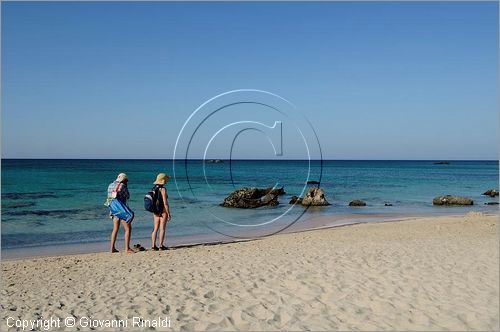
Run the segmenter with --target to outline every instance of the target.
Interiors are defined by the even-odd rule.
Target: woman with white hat
[[[125,241],[125,251],[128,253],[135,253],[130,247],[130,241],[132,229],[131,223],[134,218],[134,212],[128,207],[126,203],[130,196],[127,186],[128,182],[128,176],[124,173],[120,173],[115,181],[108,186],[108,198],[106,204],[110,211],[110,215],[113,220],[113,230],[111,234],[111,242],[110,251],[113,253],[118,252],[115,246],[117,236],[120,226],[120,222],[124,225],[125,233],[124,237]]]
[[[154,226],[153,231],[151,235],[152,243],[151,249],[155,251],[160,250],[167,250],[167,248],[164,244],[166,225],[171,218],[168,200],[168,196],[167,191],[165,187],[166,183],[169,181],[170,177],[164,173],[159,173],[154,184],[153,191],[157,199],[157,204],[155,204],[157,207],[153,214],[153,218]],[[159,238],[160,242],[160,246],[159,249],[156,245],[157,241],[158,229],[160,232]]]

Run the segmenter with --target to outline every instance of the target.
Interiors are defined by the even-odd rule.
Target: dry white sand
[[[463,217],[422,218],[399,222],[368,224],[282,235],[243,243],[185,248],[163,252],[144,252],[132,255],[103,253],[61,257],[30,259],[2,262],[2,330],[7,330],[6,319],[10,317],[28,319],[59,317],[91,317],[95,319],[124,319],[140,316],[146,319],[169,316],[172,330],[186,329],[193,330],[219,329],[228,330],[338,330],[490,330],[499,328],[499,292],[498,217],[471,213]],[[127,329],[136,330],[129,320]]]

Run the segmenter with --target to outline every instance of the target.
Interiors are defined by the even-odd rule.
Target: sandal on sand
[[[166,250],[167,250],[169,249],[165,246],[161,246],[159,249],[163,251]]]
[[[156,251],[160,250],[159,249],[159,248],[155,246],[151,248],[151,250]]]
[[[134,249],[136,249],[136,251],[145,251],[146,249],[139,243],[135,245],[134,244]]]

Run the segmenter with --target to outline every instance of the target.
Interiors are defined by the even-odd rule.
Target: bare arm
[[[169,220],[171,219],[169,205],[168,201],[168,197],[167,193],[166,188],[162,188],[161,192],[164,205],[164,208],[167,214],[167,220]]]

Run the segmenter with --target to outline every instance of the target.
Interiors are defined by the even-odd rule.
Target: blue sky
[[[498,3],[428,3],[359,3],[320,2],[314,3],[129,3],[2,2],[2,158],[171,158],[178,133],[191,113],[206,100],[225,91],[244,88],[261,89],[275,93],[293,102],[317,132],[325,159],[498,159]],[[271,150],[258,148],[262,138],[243,137],[237,144],[239,157],[265,158]],[[292,144],[287,149],[290,159],[298,156]]]

